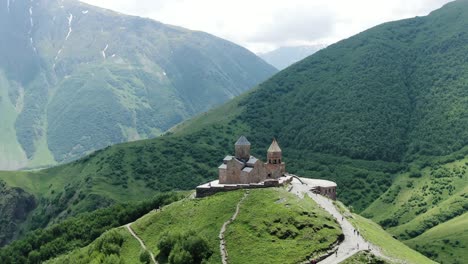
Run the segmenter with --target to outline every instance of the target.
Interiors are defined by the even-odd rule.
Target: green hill
[[[463,161],[468,153],[467,88],[468,73],[465,59],[468,48],[468,1],[454,1],[427,16],[383,24],[327,48],[277,74],[252,91],[216,109],[201,115],[173,129],[171,133],[157,139],[116,145],[97,152],[76,162],[43,171],[14,174],[1,172],[0,177],[12,187],[18,187],[36,196],[38,204],[21,228],[42,227],[61,219],[116,202],[138,200],[151,193],[176,189],[191,189],[197,185],[215,177],[222,158],[233,151],[233,144],[239,135],[245,134],[251,143],[254,156],[263,157],[272,137],[277,137],[282,148],[288,171],[306,177],[326,178],[338,182],[338,198],[358,212],[364,212],[403,239],[408,239],[461,214],[467,204],[466,193],[467,184]],[[413,181],[416,198],[406,197],[411,193],[400,190],[412,189],[409,176]],[[457,163],[458,173],[444,168],[453,162]],[[405,199],[418,207],[401,206]],[[401,213],[396,220],[386,219],[396,213]]]
[[[51,0],[17,0],[4,2],[0,6],[0,35],[2,39],[0,46],[0,108],[2,115],[0,130],[0,169],[13,169],[46,165],[73,160],[100,148],[113,144],[158,136],[174,125],[192,116],[217,106],[251,88],[272,75],[276,70],[247,50],[234,44],[205,33],[185,29],[142,18],[129,16],[91,6],[74,0],[59,1]]]
[[[468,243],[468,239],[465,235],[468,231],[468,225],[463,225],[468,209],[468,176],[466,172],[468,159],[455,160],[451,159],[440,159],[430,162],[431,166],[418,169],[413,168],[413,172],[404,173],[398,176],[389,190],[366,209],[362,214],[385,226],[387,230],[412,247],[418,250],[442,263],[462,263],[466,259],[465,248]]]
[[[226,247],[228,251],[230,263],[265,263],[296,263],[303,260],[308,256],[319,255],[338,239],[341,232],[338,224],[332,219],[330,215],[317,206],[311,199],[301,199],[283,189],[251,190],[241,204],[238,218],[226,229]],[[230,219],[236,210],[236,206],[244,195],[244,191],[234,191],[200,199],[180,201],[163,208],[163,211],[153,211],[132,224],[132,228],[135,232],[145,243],[150,251],[154,253],[160,263],[167,262],[158,246],[159,242],[168,235],[193,232],[206,241],[211,253],[205,263],[221,263],[221,256],[219,250],[219,233],[224,222]],[[89,263],[93,261],[105,261],[113,256],[104,252],[98,254],[97,241],[87,247],[58,258],[48,263],[72,263],[76,260],[81,260],[77,263]],[[128,250],[136,240],[132,237],[123,235],[128,232],[124,227],[101,236],[101,240],[115,232],[123,237],[118,257],[126,263],[126,259],[138,258],[141,249]],[[245,234],[243,230],[255,230],[255,233]],[[129,256],[126,252],[133,254]]]
[[[235,221],[228,225],[225,234],[229,263],[299,263],[309,257],[317,257],[335,241],[341,233],[338,224],[310,198],[301,199],[281,188],[250,191],[240,205],[239,213]],[[168,263],[162,254],[161,240],[165,242],[168,234],[191,234],[206,241],[210,255],[203,263],[220,263],[219,242],[218,235],[222,225],[234,214],[236,205],[244,195],[244,191],[236,191],[194,200],[182,200],[165,207],[160,211],[153,211],[132,224],[132,228],[157,258],[159,263]],[[131,237],[126,227],[120,227],[104,234],[90,245],[59,257],[46,263],[107,263],[111,260],[115,263],[137,263],[142,250],[135,238]],[[372,242],[381,240],[386,242],[378,244],[387,259],[375,258],[375,263],[432,263],[431,261],[396,240],[371,221],[354,215],[355,223]],[[363,263],[361,258],[368,259],[368,254],[363,253],[349,259],[347,263]]]
[[[424,253],[424,254],[432,257],[440,263],[464,263],[468,257],[468,252],[466,249],[468,246],[468,213],[464,213],[464,214],[437,226],[429,230],[420,236],[404,242],[408,245]]]

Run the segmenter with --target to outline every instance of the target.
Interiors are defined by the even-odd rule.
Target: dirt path
[[[311,186],[308,183],[308,179],[302,178],[303,183],[296,179],[293,179],[291,192],[301,197],[307,195],[317,202],[317,204],[327,211],[337,220],[341,227],[344,235],[344,239],[342,243],[340,243],[336,252],[318,263],[323,264],[330,264],[339,263],[350,257],[360,251],[367,250],[371,250],[373,254],[381,257],[388,258],[381,254],[377,247],[366,241],[365,240],[345,217],[340,213],[331,200],[324,196],[315,194],[310,191]]]
[[[221,229],[219,234],[220,244],[220,250],[222,261],[223,264],[227,264],[228,262],[228,255],[227,250],[225,244],[225,239],[224,234],[228,225],[234,221],[239,213],[241,204],[249,194],[250,193],[246,192],[237,205],[236,210],[234,214],[229,220],[224,223]]]
[[[153,253],[147,249],[146,245],[144,244],[143,240],[138,237],[131,227],[131,223],[130,223],[126,225],[125,226],[130,233],[140,244],[143,250],[148,251],[150,253],[151,259],[154,264],[158,264],[158,263],[155,259],[155,257]]]

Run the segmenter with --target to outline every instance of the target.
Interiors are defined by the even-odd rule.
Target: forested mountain
[[[13,169],[45,165],[72,160],[92,151],[112,144],[157,136],[174,125],[196,114],[207,110],[236,96],[271,76],[276,70],[249,51],[232,43],[202,32],[191,31],[142,18],[129,16],[91,6],[72,0],[1,0],[0,5],[0,105],[1,118],[0,127],[0,169]]]
[[[297,175],[330,179],[338,182],[338,198],[358,212],[363,212],[380,223],[401,239],[413,246],[420,236],[437,237],[437,226],[458,216],[463,220],[468,207],[466,157],[468,153],[468,1],[454,1],[427,16],[383,24],[330,46],[277,74],[252,91],[218,108],[180,125],[164,136],[156,139],[113,146],[70,164],[38,172],[0,173],[0,178],[13,187],[19,187],[39,198],[38,204],[25,223],[17,226],[26,230],[52,223],[65,217],[117,202],[136,200],[155,192],[177,189],[190,189],[205,181],[216,177],[217,167],[225,155],[232,153],[235,140],[244,133],[252,144],[253,155],[261,157],[274,136],[282,147],[288,171]],[[463,258],[463,248],[468,246],[467,236],[456,239],[448,238],[448,242],[461,250],[443,256],[446,262],[455,263]],[[436,259],[432,242],[428,241],[418,249]],[[456,234],[466,232],[467,225],[458,224]],[[377,214],[383,207],[387,210],[381,216]],[[412,189],[416,190],[414,198],[408,193]]]
[[[272,65],[277,69],[282,70],[291,65],[313,54],[321,49],[325,48],[325,45],[311,45],[307,46],[291,46],[281,47],[269,52],[257,54],[267,62]]]

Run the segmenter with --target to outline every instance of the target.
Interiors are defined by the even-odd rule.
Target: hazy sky
[[[330,44],[384,22],[417,16],[427,15],[431,11],[440,7],[451,0],[82,0],[90,4],[107,8],[123,13],[152,18],[161,22],[180,26],[191,29],[204,31],[229,40],[248,48],[255,52],[265,52],[280,46],[286,46],[308,44]]]

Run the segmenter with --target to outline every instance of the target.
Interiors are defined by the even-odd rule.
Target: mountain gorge
[[[264,53],[259,53],[258,55],[267,62],[272,65],[277,69],[282,70],[295,63],[305,58],[326,47],[326,45],[322,45],[316,44],[318,45],[292,46],[281,47],[271,51]]]
[[[0,177],[9,187],[20,188],[39,199],[37,205],[18,228],[24,230],[47,226],[68,217],[115,203],[138,200],[155,193],[173,190],[188,190],[217,176],[217,169],[224,156],[232,153],[235,140],[244,133],[252,144],[252,154],[262,157],[273,136],[281,145],[288,171],[301,176],[328,179],[338,182],[338,197],[355,212],[361,213],[382,225],[393,235],[433,259],[445,263],[463,263],[468,245],[466,218],[468,207],[467,180],[468,144],[468,70],[468,1],[454,1],[426,16],[383,24],[330,46],[280,72],[257,87],[224,105],[181,124],[160,138],[116,145],[96,152],[72,163],[36,172],[1,172]],[[441,246],[454,248],[445,254]],[[450,237],[443,236],[445,231]]]
[[[2,38],[0,45],[0,106],[3,121],[0,125],[0,169],[11,169],[40,166],[73,160],[93,151],[112,144],[158,136],[176,124],[198,113],[203,112],[236,96],[271,76],[276,70],[242,47],[202,32],[192,31],[143,18],[128,16],[70,0],[5,0],[0,3],[0,34]]]

